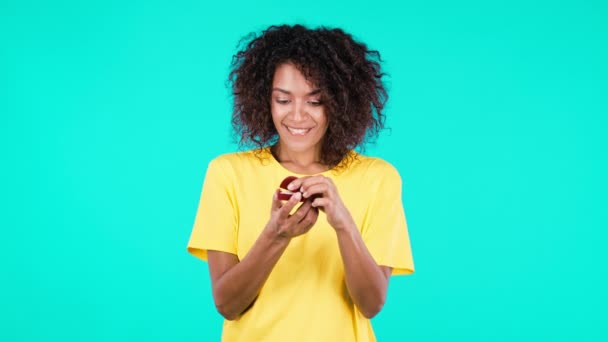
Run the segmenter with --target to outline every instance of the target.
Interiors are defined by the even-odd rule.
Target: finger
[[[312,201],[305,201],[289,219],[296,223],[298,223],[304,219],[308,213],[312,209]]]
[[[301,198],[301,193],[298,192],[291,196],[291,197],[288,201],[284,203],[280,209],[280,213],[279,216],[284,219],[288,218],[291,211],[295,206],[295,205],[299,203]]]
[[[279,191],[280,190],[276,190],[273,195],[272,199],[271,212],[278,210],[281,206],[281,202],[278,197]]]
[[[322,197],[320,197],[315,199],[312,202],[312,207],[317,208],[323,208],[329,204],[329,199]]]
[[[331,180],[327,177],[320,175],[317,176],[312,176],[306,179],[302,180],[300,188],[299,188],[301,192],[304,192],[314,185],[323,184],[329,185]]]
[[[326,183],[317,183],[315,184],[304,189],[306,190],[302,193],[304,198],[309,198],[314,195],[317,194],[327,197],[329,190],[329,185]]]
[[[305,179],[309,178],[311,176],[306,176],[304,177],[298,178],[294,180],[289,184],[288,183],[287,189],[291,191],[294,191],[300,188],[302,183]]]
[[[309,210],[307,214],[299,223],[300,226],[303,231],[303,233],[308,231],[313,227],[317,220],[318,219],[319,211],[317,208],[311,208],[311,210]]]

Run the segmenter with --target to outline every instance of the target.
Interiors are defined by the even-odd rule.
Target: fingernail
[[[301,192],[300,194],[299,192],[295,194],[292,196],[296,198],[296,200],[300,200],[302,195],[301,196]]]
[[[287,190],[294,190],[295,188],[295,187],[294,183],[290,183],[287,188],[289,189]]]

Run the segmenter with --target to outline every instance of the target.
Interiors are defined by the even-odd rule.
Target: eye
[[[313,106],[321,106],[322,104],[322,102],[321,101],[317,101],[311,100],[313,101],[308,101],[309,104]]]
[[[281,99],[277,98],[276,100],[275,98],[275,102],[277,102],[279,104],[286,104],[290,102],[290,100],[286,99]]]

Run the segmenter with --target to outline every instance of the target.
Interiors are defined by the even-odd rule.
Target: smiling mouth
[[[312,130],[312,128],[295,128],[284,125],[284,126],[292,135],[299,136],[304,136]]]

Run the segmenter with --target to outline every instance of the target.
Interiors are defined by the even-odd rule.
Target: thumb
[[[273,212],[281,208],[281,201],[279,200],[278,195],[280,190],[276,190],[273,195],[272,199],[271,212]]]

